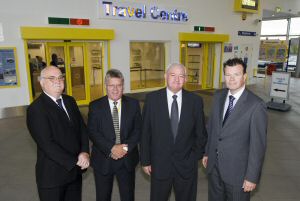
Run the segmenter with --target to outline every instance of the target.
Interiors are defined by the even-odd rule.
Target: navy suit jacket
[[[205,151],[205,147],[207,136],[205,125],[205,120],[203,110],[203,102],[201,97],[182,89],[182,102],[180,119],[178,127],[178,132],[175,141],[172,133],[168,108],[166,88],[157,91],[152,92],[147,95],[143,111],[143,126],[141,144],[141,165],[146,166],[151,165],[152,170],[151,175],[158,179],[166,179],[170,178],[173,169],[175,168],[180,175],[184,178],[189,178],[193,176],[198,167],[198,160],[201,159]]]
[[[124,163],[128,171],[134,171],[137,164],[139,160],[138,148],[138,144],[140,139],[141,125],[141,113],[139,103],[138,101],[132,98],[123,95],[121,105],[121,126],[120,130],[121,144],[128,144],[128,154],[124,157],[116,161],[110,157],[111,150],[115,143],[115,133],[112,118],[111,110],[109,104],[108,98],[109,97],[105,96],[90,103],[89,108],[88,121],[88,125],[89,135],[92,142],[93,142],[91,158],[91,165],[95,170],[100,172],[105,175],[111,173],[112,164],[116,162],[120,163]]]
[[[38,187],[44,187],[48,188],[60,186],[76,179],[78,175],[82,173],[81,169],[76,165],[79,153],[84,152],[89,153],[89,146],[87,130],[77,105],[73,97],[65,95],[62,95],[63,100],[70,119],[68,117],[64,111],[48,96],[43,93],[35,100],[34,100],[27,110],[27,126],[37,146],[36,180]]]

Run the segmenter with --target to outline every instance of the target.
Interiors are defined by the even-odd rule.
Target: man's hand
[[[205,167],[203,168],[207,168],[208,158],[208,156],[204,156],[202,159],[202,165]]]
[[[76,164],[77,165],[80,167],[81,167],[82,170],[88,168],[90,164],[89,154],[85,152],[81,152],[78,156],[78,160]]]
[[[115,160],[121,159],[122,158],[127,154],[128,146],[127,144],[117,144],[113,146],[111,150],[111,157]]]
[[[243,186],[244,192],[249,192],[253,191],[256,187],[256,184],[246,180],[244,180]]]
[[[151,171],[151,165],[148,166],[144,166],[142,167],[144,172],[148,175],[150,176],[151,174],[152,169]]]

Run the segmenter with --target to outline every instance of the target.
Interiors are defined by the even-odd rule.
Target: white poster
[[[290,77],[290,73],[284,72],[272,72],[272,80],[270,94],[271,97],[280,98],[286,100],[287,100],[289,96],[289,87]]]

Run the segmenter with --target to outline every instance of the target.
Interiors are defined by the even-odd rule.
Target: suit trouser
[[[123,165],[118,169],[113,172],[115,173],[104,175],[100,172],[99,172],[94,169],[95,182],[96,186],[96,200],[99,201],[111,201],[111,197],[113,185],[114,176],[117,176],[116,177],[118,184],[120,196],[120,200],[123,201],[134,201],[135,177],[135,170],[131,171],[128,171],[126,167]]]
[[[82,199],[82,178],[80,174],[75,181],[65,184],[61,186],[50,188],[42,188],[38,187],[38,190],[40,201],[81,201]]]
[[[162,180],[158,179],[153,176],[151,178],[151,191],[150,200],[153,201],[166,201],[169,199],[171,192],[172,186],[173,186],[175,194],[175,200],[178,201],[196,201],[197,189],[197,170],[194,171],[196,172],[187,179],[182,178],[182,176],[178,174],[178,173],[173,166],[173,168],[172,173],[170,178],[168,179]]]
[[[217,166],[218,161],[216,161],[216,164],[210,174],[208,174],[208,200],[211,201],[250,201],[250,193],[248,192],[244,192],[242,186],[235,186],[225,183],[221,177],[218,165]]]

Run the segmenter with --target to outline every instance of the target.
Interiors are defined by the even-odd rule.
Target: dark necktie
[[[230,95],[229,98],[229,104],[226,111],[223,121],[223,125],[224,125],[227,119],[231,113],[233,109],[233,103],[235,99],[234,96]]]
[[[68,117],[69,118],[68,114],[67,113],[62,104],[62,99],[60,98],[56,100],[56,101],[58,105],[64,112]]]
[[[171,107],[171,126],[174,139],[175,140],[176,138],[178,126],[179,119],[178,108],[177,100],[175,99],[177,99],[177,95],[173,95],[172,98],[173,96],[173,101]]]
[[[115,143],[118,144],[122,143],[121,142],[120,137],[119,119],[119,118],[117,106],[117,102],[113,102],[114,106],[113,109],[113,113],[112,115],[114,128],[116,137]]]

